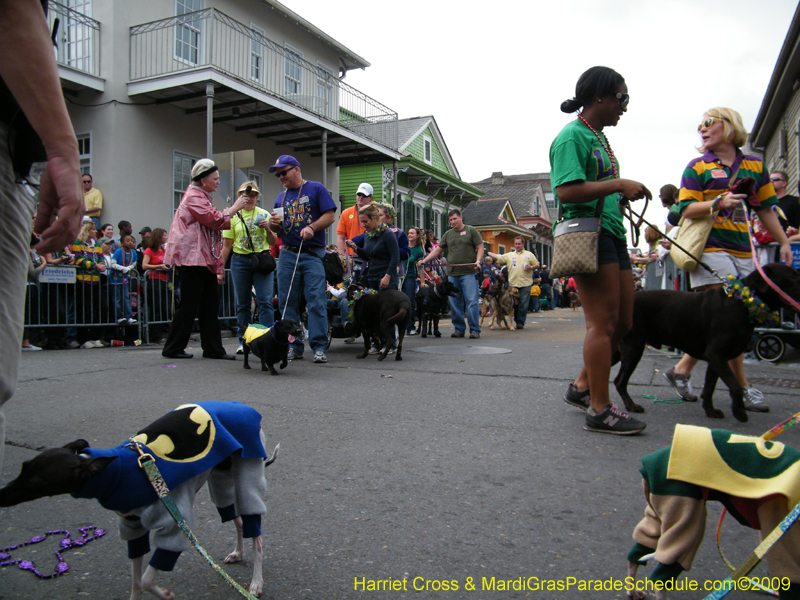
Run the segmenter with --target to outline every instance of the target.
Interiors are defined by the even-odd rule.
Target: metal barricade
[[[135,339],[154,344],[165,337],[179,300],[179,287],[174,268],[168,275],[168,279],[158,279],[140,275],[134,270],[127,274],[127,281],[99,274],[97,282],[77,281],[75,265],[59,265],[46,267],[36,282],[28,282],[25,306],[24,326],[28,332],[40,330],[51,340],[78,341],[79,337],[91,340],[105,338],[123,341],[132,336],[129,327],[135,327]],[[220,324],[232,327],[236,326],[236,308],[230,270],[226,270],[226,284],[218,287],[220,304],[219,314]]]

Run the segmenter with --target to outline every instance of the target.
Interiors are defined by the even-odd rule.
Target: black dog
[[[280,362],[280,369],[284,369],[288,364],[288,352],[290,343],[303,336],[303,331],[299,323],[293,320],[286,319],[279,321],[260,337],[252,338],[248,335],[248,331],[254,331],[249,327],[243,344],[244,360],[244,369],[250,369],[248,360],[251,350],[256,357],[260,358],[262,371],[269,370],[272,376],[279,375],[273,364]]]
[[[732,400],[733,417],[744,423],[748,420],[743,401],[743,389],[727,363],[744,352],[756,327],[748,319],[748,310],[742,301],[728,297],[723,288],[696,293],[663,290],[643,291],[634,295],[632,328],[621,341],[612,363],[622,362],[614,382],[628,412],[644,412],[643,408],[635,403],[627,392],[627,385],[642,355],[646,344],[656,348],[664,346],[674,347],[708,363],[702,396],[705,413],[709,418],[722,418],[725,414],[713,407],[713,393],[719,377],[728,386]],[[790,267],[777,264],[770,264],[763,267],[765,274],[782,290],[795,300],[800,300],[800,273]],[[757,270],[742,280],[746,286],[774,311],[782,307],[795,311],[767,283]]]
[[[365,348],[362,354],[356,356],[361,360],[369,354],[371,340],[382,337],[387,342],[378,360],[385,360],[391,345],[389,341],[394,338],[394,326],[398,326],[399,334],[395,360],[402,361],[402,344],[410,317],[411,304],[407,295],[403,292],[396,290],[390,290],[374,294],[365,294],[355,301],[353,312],[355,325],[362,332]],[[351,286],[348,291],[348,296],[352,300],[355,293],[361,286]]]
[[[417,304],[417,313],[419,316],[421,337],[426,338],[430,331],[436,338],[441,337],[439,330],[439,319],[442,312],[447,306],[449,296],[454,298],[457,294],[454,284],[446,279],[433,285],[428,285],[420,288],[415,297]]]

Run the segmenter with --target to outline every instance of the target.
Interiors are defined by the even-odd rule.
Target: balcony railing
[[[256,31],[213,8],[209,8],[187,14],[135,26],[130,31],[130,80],[134,81],[210,67],[249,86],[254,89],[285,101],[392,149],[397,149],[397,113],[342,81],[332,72],[320,65],[312,65],[290,49],[283,47]]]
[[[100,23],[94,19],[57,2],[51,1],[48,6],[48,18],[51,32],[55,18],[59,18],[59,27],[56,40],[57,44],[56,57],[57,63],[96,77],[100,77]]]

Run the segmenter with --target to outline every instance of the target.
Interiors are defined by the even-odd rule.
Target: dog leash
[[[769,286],[778,293],[781,297],[785,301],[796,310],[800,313],[800,304],[792,298],[785,292],[778,287],[766,274],[763,270],[757,257],[753,240],[754,238],[754,233],[752,227],[752,221],[749,213],[747,207],[743,204],[747,221],[749,238],[751,249],[751,251],[756,268]]]
[[[301,236],[300,243],[297,253],[297,257],[296,261],[290,282],[290,284],[286,298],[286,303],[285,303],[283,312],[281,315],[281,319],[283,319],[285,315],[286,310],[288,306],[292,287],[300,257],[302,249],[302,246],[304,241]]]
[[[174,500],[166,483],[160,473],[151,454],[143,452],[138,442],[131,440],[130,446],[139,453],[138,464],[145,471],[155,491],[181,530],[196,550],[227,583],[248,600],[257,600],[254,596],[242,587],[221,568],[217,565],[213,559],[201,545],[190,529],[180,512]]]
[[[734,581],[746,576],[760,561],[769,550],[796,521],[800,515],[800,503],[795,507],[770,535],[766,538],[737,570],[724,554],[721,545],[721,527],[728,511],[723,507],[717,526],[716,541],[721,558],[734,573],[727,579]],[[766,441],[770,440],[800,422],[800,411],[772,428],[760,437]],[[777,592],[760,584],[757,578],[749,579],[751,587],[778,596]],[[728,592],[719,595],[715,593],[706,597],[706,600],[716,600],[725,596]]]

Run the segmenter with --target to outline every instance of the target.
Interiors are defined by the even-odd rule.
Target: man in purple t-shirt
[[[270,221],[270,228],[281,238],[282,246],[277,269],[279,308],[284,318],[300,322],[299,302],[301,289],[304,291],[308,314],[309,344],[314,354],[314,363],[325,363],[327,346],[326,279],[322,259],[325,254],[325,229],[334,222],[336,207],[327,189],[318,182],[303,180],[298,160],[289,155],[282,155],[268,170],[278,178],[285,189],[276,199]],[[303,358],[304,344],[300,339],[291,344],[288,356],[289,360]]]

